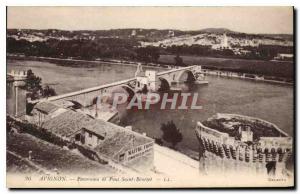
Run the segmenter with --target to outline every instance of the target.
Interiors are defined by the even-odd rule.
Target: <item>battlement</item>
[[[196,134],[200,144],[200,162],[202,167],[205,166],[207,173],[207,169],[224,171],[225,170],[229,170],[233,171],[238,169],[242,166],[248,172],[261,172],[261,174],[267,174],[276,171],[277,175],[285,171],[286,167],[285,165],[288,158],[292,153],[292,137],[291,137],[275,125],[267,121],[261,119],[235,114],[217,114],[206,121],[197,123]]]

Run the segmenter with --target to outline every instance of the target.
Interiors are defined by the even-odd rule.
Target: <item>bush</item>
[[[173,149],[175,149],[176,145],[180,142],[182,141],[183,137],[180,131],[173,122],[174,121],[171,121],[161,125],[161,129],[163,132],[163,134],[162,139],[167,142],[170,143],[171,143]]]

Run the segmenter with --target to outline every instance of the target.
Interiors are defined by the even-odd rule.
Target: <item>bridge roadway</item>
[[[73,92],[60,95],[47,98],[40,99],[38,100],[30,101],[27,103],[35,104],[42,101],[50,101],[58,103],[59,104],[64,102],[62,101],[75,101],[79,103],[84,106],[88,106],[92,104],[92,102],[96,97],[101,95],[102,94],[112,92],[112,89],[115,89],[117,86],[131,88],[127,85],[136,81],[136,78],[132,78],[128,79],[119,81],[90,88],[85,89],[78,91]],[[171,86],[171,82],[178,81],[184,72],[189,72],[194,74],[198,67],[200,66],[188,66],[190,67],[185,67],[181,68],[173,69],[166,71],[157,73],[157,76],[162,79],[165,79]]]

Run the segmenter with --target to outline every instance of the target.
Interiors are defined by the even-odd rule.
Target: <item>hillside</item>
[[[128,29],[96,30],[94,31],[87,30],[71,31],[52,29],[43,30],[21,29],[7,29],[7,53],[20,56],[33,56],[72,59],[97,60],[124,60],[137,61],[149,63],[156,63],[161,62],[173,65],[180,66],[188,64],[186,61],[180,62],[180,56],[206,57],[217,58],[257,60],[263,60],[273,64],[273,61],[287,61],[292,62],[294,58],[293,51],[293,35],[267,34],[249,34],[237,32],[224,28],[209,28],[196,31],[187,31],[164,29],[165,30],[151,29],[130,28]],[[291,73],[284,75],[280,73],[269,72],[268,74],[275,76],[279,76],[290,77]],[[176,63],[173,56],[171,60],[164,60],[163,55],[178,56]],[[288,68],[292,70],[291,63]],[[205,63],[201,65],[211,65]]]
[[[170,29],[152,29],[130,28],[125,29],[121,29],[101,30],[86,30],[70,31],[54,29],[39,30],[35,29],[7,29],[7,37],[14,37],[25,38],[29,36],[43,39],[52,38],[63,38],[67,39],[86,38],[98,38],[109,37],[124,38],[133,37],[141,39],[146,39],[149,41],[158,40],[162,40],[170,37],[170,35],[177,37],[184,35],[190,35],[190,36],[202,34],[217,34],[221,35],[225,33],[229,35],[231,34],[240,35],[248,37],[252,37],[263,38],[267,37],[272,38],[278,38],[284,40],[293,40],[293,36],[288,34],[248,34],[240,32],[236,32],[229,29],[223,28],[209,28],[198,30],[190,31],[186,31]]]

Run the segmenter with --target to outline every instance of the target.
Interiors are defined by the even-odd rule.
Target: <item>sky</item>
[[[293,33],[293,7],[7,7],[7,28],[30,29],[52,29],[75,30],[101,30],[123,28],[143,28],[193,30],[198,30],[206,28],[227,28],[234,31],[249,33],[289,34]]]

